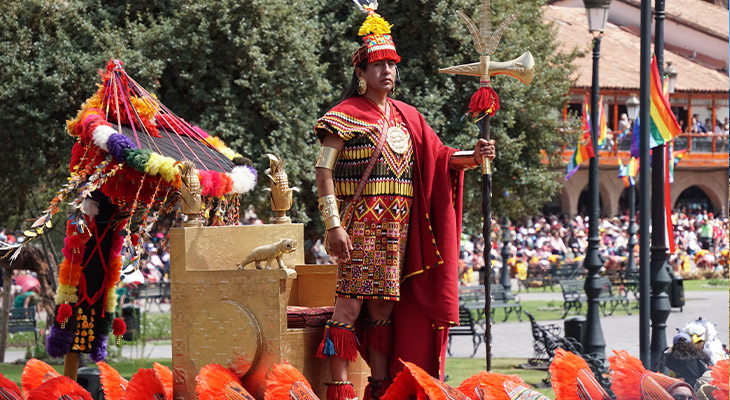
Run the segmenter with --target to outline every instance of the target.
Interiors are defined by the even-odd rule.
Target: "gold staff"
[[[504,21],[494,33],[491,33],[490,0],[482,0],[480,24],[478,29],[474,22],[460,10],[455,12],[465,22],[469,29],[476,49],[480,56],[480,62],[440,69],[439,72],[463,75],[476,76],[480,77],[480,86],[477,92],[473,95],[469,106],[470,114],[478,125],[481,136],[490,141],[490,119],[499,108],[499,98],[491,86],[490,76],[504,74],[517,78],[526,85],[530,83],[534,74],[534,59],[529,51],[512,61],[498,63],[490,61],[490,56],[495,50],[507,25],[514,21],[519,14],[513,14]],[[483,190],[482,209],[484,221],[483,230],[483,235],[485,242],[484,254],[486,271],[484,284],[486,293],[485,316],[487,322],[485,332],[487,371],[491,371],[491,295],[490,285],[492,270],[491,261],[489,254],[491,247],[490,233],[491,229],[491,193],[492,179],[491,164],[489,159],[482,157],[482,182]],[[507,260],[503,260],[502,273],[508,273]]]

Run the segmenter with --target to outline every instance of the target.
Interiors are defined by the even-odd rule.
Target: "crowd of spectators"
[[[588,218],[578,215],[571,219],[566,216],[544,215],[509,227],[510,236],[508,264],[513,275],[523,279],[529,266],[538,267],[546,272],[554,265],[569,262],[581,262],[585,256],[588,243]],[[727,274],[728,258],[728,220],[716,218],[707,210],[682,207],[672,214],[676,250],[669,258],[669,263],[675,272],[686,277],[702,277]],[[604,260],[603,273],[608,274],[625,269],[629,255],[629,218],[625,215],[621,217],[601,218],[599,222],[599,250]],[[484,242],[480,235],[463,235],[460,262],[460,275],[463,284],[475,284],[479,279],[477,273],[483,270],[484,262]],[[493,277],[497,280],[503,264],[501,247],[503,235],[498,225],[493,224],[494,230],[490,252],[494,272]],[[638,244],[634,249],[634,256],[638,267]]]

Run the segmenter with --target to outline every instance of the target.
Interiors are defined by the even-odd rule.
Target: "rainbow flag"
[[[667,159],[669,162],[668,167],[669,165],[669,182],[672,183],[674,182],[674,172],[675,168],[678,163],[687,153],[687,149],[680,150],[675,152],[673,146],[673,141],[671,141],[667,147],[669,153]]]
[[[583,132],[582,137],[578,142],[575,150],[568,163],[566,170],[565,181],[569,180],[578,170],[582,162],[594,157],[595,155],[593,148],[591,136],[591,128],[588,103],[585,101],[583,109],[582,128]]]
[[[655,55],[652,60],[651,69],[651,81],[650,90],[651,106],[650,108],[651,122],[650,130],[651,134],[651,142],[650,147],[653,148],[668,142],[681,133],[681,129],[671,109],[668,97],[664,94],[662,80],[659,74]]]
[[[622,179],[624,183],[624,187],[635,186],[635,179],[638,172],[639,166],[638,159],[631,157],[628,163],[624,166],[619,156],[618,158],[619,170],[618,177]]]
[[[603,105],[603,96],[601,95],[599,99],[598,108],[599,106],[599,135],[597,141],[599,146],[603,146],[606,144],[607,132],[607,125],[606,118]]]

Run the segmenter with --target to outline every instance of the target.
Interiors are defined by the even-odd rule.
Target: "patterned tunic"
[[[380,125],[359,120],[343,113],[330,111],[318,121],[315,130],[321,141],[327,132],[344,140],[345,146],[339,157],[333,175],[336,195],[340,203],[340,209],[343,219],[342,223],[352,240],[354,249],[348,262],[338,262],[337,296],[361,299],[398,300],[400,295],[400,281],[408,235],[408,226],[413,193],[413,149],[410,136],[401,116],[396,114],[396,121],[408,136],[409,143],[405,154],[398,154],[385,144],[366,183],[361,196],[352,213],[351,221],[344,221],[346,211],[351,205],[356,189],[382,134]]]

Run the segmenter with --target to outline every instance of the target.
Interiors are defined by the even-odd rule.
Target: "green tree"
[[[0,125],[6,142],[0,152],[5,162],[0,165],[0,182],[7,191],[0,202],[0,223],[17,224],[10,216],[26,216],[29,193],[38,193],[40,207],[65,180],[72,139],[65,134],[65,120],[72,118],[99,81],[95,71],[103,67],[111,57],[123,60],[130,75],[153,92],[175,113],[224,140],[229,146],[253,160],[260,175],[258,188],[243,198],[242,204],[254,204],[259,214],[268,215],[267,181],[262,172],[269,166],[265,154],[270,152],[286,160],[290,183],[301,188],[291,215],[311,228],[323,232],[316,209],[313,164],[318,147],[312,128],[316,119],[335,103],[352,75],[351,54],[361,43],[356,33],[365,16],[351,2],[260,0],[243,2],[170,0],[142,3],[83,1],[20,0],[0,3],[0,21],[5,27],[0,34]],[[542,22],[539,3],[508,1],[492,2],[494,28],[508,15],[520,10],[520,17],[509,26],[493,59],[502,61],[512,59],[529,49],[535,57],[538,71],[530,87],[504,76],[493,79],[503,107],[492,120],[492,132],[499,145],[494,177],[494,213],[518,218],[535,213],[560,188],[560,152],[569,135],[557,112],[567,100],[572,57],[558,54],[552,28]],[[477,84],[475,79],[438,74],[437,68],[479,60],[468,32],[453,10],[459,9],[476,18],[480,2],[461,0],[384,1],[379,11],[391,23],[398,50],[404,61],[399,65],[403,83],[395,97],[417,106],[447,145],[470,150],[478,133],[474,124],[460,119]],[[465,199],[467,227],[474,232],[479,225],[480,177],[476,171],[467,172]]]

